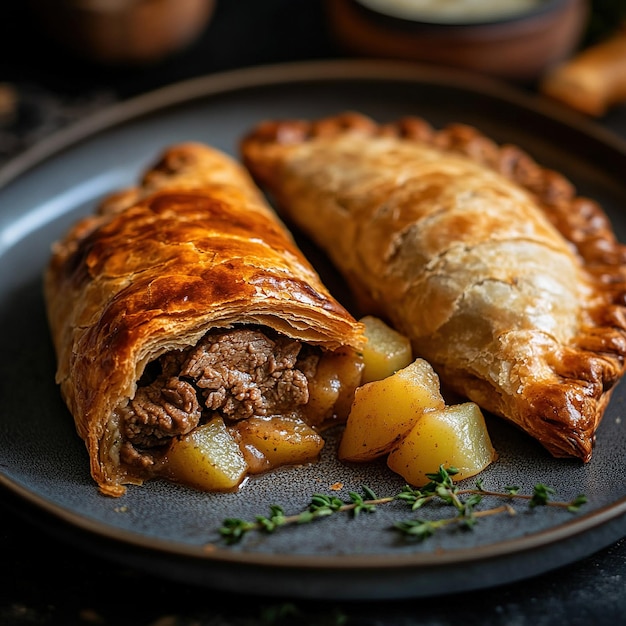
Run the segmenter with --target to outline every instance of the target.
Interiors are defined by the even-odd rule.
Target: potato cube
[[[339,447],[338,456],[342,461],[369,461],[384,455],[394,448],[426,411],[443,408],[445,404],[440,391],[439,378],[429,363],[422,359],[416,359],[413,363],[382,380],[370,382],[358,388],[352,406]]]
[[[412,351],[409,339],[389,326],[379,318],[372,316],[365,316],[360,320],[365,326],[365,334],[367,342],[363,351],[364,368],[362,382],[365,383],[385,378],[410,364],[412,360]]]
[[[446,407],[423,414],[406,436],[388,456],[387,463],[392,470],[400,475],[411,485],[422,486],[428,483],[427,473],[436,473],[441,465],[447,468],[454,467],[460,471],[454,477],[458,480],[476,475],[487,467],[497,456],[488,433],[484,417],[478,405],[472,402],[446,406]]]
[[[253,417],[239,422],[232,427],[237,430],[239,437],[239,446],[248,462],[251,473],[257,473],[285,465],[301,464],[313,461],[317,459],[324,445],[324,440],[316,431],[301,420],[295,417],[281,416],[274,416],[269,418]]]
[[[361,382],[363,367],[363,361],[350,349],[340,349],[333,352],[325,352],[319,360],[314,378],[309,381],[309,400],[303,411],[308,423],[321,426],[335,418],[343,420],[347,417],[354,395],[354,391]]]
[[[221,418],[217,417],[207,423],[196,428],[189,433],[173,440],[167,453],[167,475],[174,480],[204,491],[229,491],[237,487],[246,475],[248,467],[243,455],[237,443],[230,434]]]

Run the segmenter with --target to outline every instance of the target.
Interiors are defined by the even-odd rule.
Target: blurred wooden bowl
[[[534,6],[509,15],[497,15],[507,3],[501,2],[484,3],[493,9],[492,15],[479,20],[469,18],[439,18],[433,13],[426,19],[416,10],[412,13],[393,11],[400,4],[410,8],[410,2],[398,3],[387,0],[327,0],[325,5],[332,35],[347,52],[360,55],[428,62],[475,71],[495,77],[517,81],[532,81],[548,68],[568,57],[577,47],[586,29],[590,8],[587,0],[541,0]]]
[[[190,44],[204,29],[212,16],[215,0],[55,0],[30,0],[32,9],[43,27],[55,41],[86,59],[106,64],[143,64],[156,62]]]

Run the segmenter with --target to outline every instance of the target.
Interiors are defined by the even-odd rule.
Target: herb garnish
[[[337,497],[316,493],[305,510],[297,514],[286,516],[281,506],[271,504],[269,516],[257,515],[253,522],[235,518],[226,518],[219,532],[228,544],[238,543],[249,531],[273,532],[286,525],[303,524],[338,513],[348,512],[355,516],[361,513],[374,513],[377,506],[396,501],[404,502],[414,511],[433,501],[438,501],[453,507],[457,511],[454,516],[435,520],[413,519],[395,523],[393,528],[407,537],[421,541],[433,535],[437,530],[454,525],[469,529],[473,528],[480,518],[503,513],[514,515],[516,510],[508,503],[477,511],[477,507],[486,496],[508,500],[527,500],[529,507],[548,506],[563,508],[572,513],[577,512],[588,500],[583,494],[567,502],[552,500],[555,490],[543,484],[535,484],[532,495],[520,494],[518,487],[507,486],[503,492],[485,490],[480,479],[474,488],[461,489],[454,483],[453,476],[459,472],[456,468],[440,466],[437,473],[427,474],[430,482],[419,490],[407,485],[395,496],[379,497],[368,487],[363,486],[363,495],[349,491],[349,501],[344,501]]]

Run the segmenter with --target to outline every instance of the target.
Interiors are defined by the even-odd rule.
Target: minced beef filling
[[[316,353],[307,350],[298,342],[281,336],[269,337],[267,333],[251,328],[241,328],[207,334],[196,346],[183,352],[164,355],[151,369],[157,369],[156,377],[138,389],[136,395],[122,411],[121,429],[125,439],[122,449],[122,460],[129,464],[145,466],[153,463],[152,456],[145,451],[160,446],[172,437],[190,432],[205,418],[216,413],[231,421],[257,416],[282,414],[308,402],[309,394],[307,377],[314,374],[319,357]]]

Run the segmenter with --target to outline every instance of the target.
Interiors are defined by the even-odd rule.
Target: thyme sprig
[[[505,513],[513,516],[517,511],[507,502],[487,509],[476,510],[486,496],[508,500],[526,500],[530,509],[540,506],[558,507],[575,514],[587,501],[586,496],[580,495],[569,501],[554,501],[555,489],[540,483],[535,485],[532,494],[521,494],[517,486],[506,486],[502,492],[486,490],[480,479],[473,488],[460,489],[453,478],[458,472],[457,468],[440,466],[438,472],[426,475],[430,482],[420,489],[405,485],[401,491],[393,496],[379,497],[367,486],[362,487],[363,495],[352,491],[348,493],[349,500],[345,501],[335,496],[315,493],[307,507],[299,513],[287,516],[280,505],[271,505],[269,515],[257,515],[252,522],[233,517],[225,519],[219,531],[221,535],[228,544],[238,543],[248,532],[257,531],[272,533],[284,526],[308,523],[338,513],[350,513],[354,516],[364,513],[374,513],[378,506],[396,501],[404,502],[413,512],[432,502],[438,501],[455,509],[455,515],[434,520],[419,518],[394,523],[393,528],[409,538],[421,541],[433,535],[436,531],[452,525],[471,530],[480,518]]]

